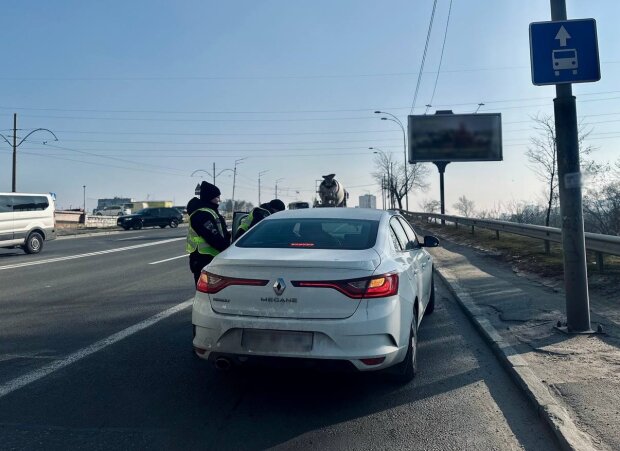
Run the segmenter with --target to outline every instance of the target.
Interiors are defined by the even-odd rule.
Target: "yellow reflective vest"
[[[198,250],[198,253],[205,255],[210,255],[214,257],[220,253],[220,251],[216,249],[208,243],[206,242],[204,238],[196,233],[191,224],[191,218],[197,211],[203,211],[212,215],[216,224],[219,233],[223,238],[224,234],[218,214],[214,210],[207,208],[200,208],[192,213],[189,218],[189,224],[186,242],[186,253],[192,253]]]
[[[236,232],[237,236],[239,232],[242,229],[244,233],[248,231],[252,224],[253,220],[254,219],[253,214],[256,209],[259,209],[265,211],[269,216],[270,212],[269,211],[260,207],[257,207],[251,211],[247,216],[242,219],[238,228]]]

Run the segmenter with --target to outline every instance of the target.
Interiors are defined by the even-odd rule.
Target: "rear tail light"
[[[204,293],[212,294],[216,293],[229,286],[236,285],[265,286],[268,282],[268,280],[233,278],[220,276],[203,270],[197,284],[197,290]]]
[[[396,295],[398,292],[398,275],[390,273],[382,275],[356,279],[329,281],[291,281],[292,285],[296,287],[330,288],[335,289],[349,297],[354,299],[381,298]]]

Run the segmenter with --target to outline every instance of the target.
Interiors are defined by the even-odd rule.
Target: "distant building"
[[[366,195],[359,196],[359,207],[362,208],[369,208],[376,209],[376,196],[369,194],[364,194]]]

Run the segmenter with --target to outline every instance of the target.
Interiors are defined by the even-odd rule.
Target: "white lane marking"
[[[184,237],[180,237],[154,242],[146,243],[125,247],[94,252],[63,257],[54,258],[29,262],[18,263],[11,265],[0,266],[0,270],[3,270],[31,266],[59,262],[76,259],[93,256],[108,254],[129,250],[169,243],[187,239]]]
[[[149,263],[149,265],[153,265],[161,263],[166,262],[177,259],[183,258],[188,256],[188,254],[184,254],[184,255],[174,257],[163,260],[158,261]]]
[[[131,239],[141,238],[145,236],[133,236],[131,237],[122,238],[117,240],[116,241],[132,240]]]
[[[192,298],[125,329],[77,351],[60,360],[51,363],[31,372],[18,377],[4,384],[0,385],[0,398],[41,379],[86,357],[122,340],[142,330],[147,328],[168,317],[186,308],[192,304],[194,298]]]

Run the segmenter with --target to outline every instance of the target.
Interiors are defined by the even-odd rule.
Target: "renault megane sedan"
[[[225,369],[252,359],[267,357],[305,359],[343,363],[360,371],[385,370],[399,381],[408,382],[414,377],[417,367],[416,357],[418,328],[424,315],[434,310],[433,260],[425,248],[439,246],[438,238],[427,236],[420,240],[408,222],[396,212],[370,209],[317,208],[284,211],[264,219],[202,270],[193,304],[192,321],[194,328],[193,348],[197,356],[213,362],[218,369]]]

